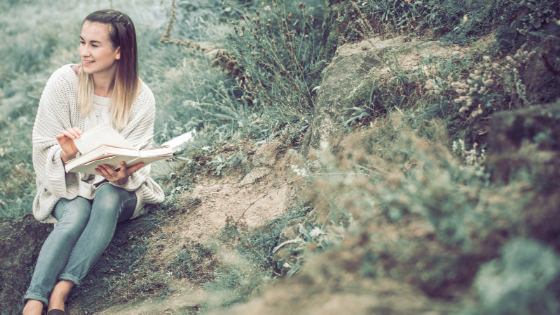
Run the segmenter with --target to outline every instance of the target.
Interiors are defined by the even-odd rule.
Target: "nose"
[[[88,45],[82,45],[82,43],[79,47],[79,49],[81,57],[85,58],[86,57],[90,56],[89,50],[87,46]]]

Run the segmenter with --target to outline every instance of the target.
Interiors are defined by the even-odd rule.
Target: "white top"
[[[85,119],[85,123],[83,132],[90,130],[96,127],[105,124],[113,125],[111,123],[112,121],[109,112],[109,107],[111,98],[98,96],[99,95],[94,95],[93,102],[93,108],[89,115]]]
[[[61,148],[55,137],[61,131],[73,127],[86,131],[100,123],[110,123],[110,117],[104,111],[104,107],[111,99],[98,96],[94,96],[94,109],[88,117],[83,117],[77,101],[78,89],[78,78],[72,69],[70,65],[65,65],[54,72],[48,81],[42,94],[33,130],[33,163],[36,175],[37,193],[33,205],[33,213],[36,219],[43,222],[57,222],[51,213],[55,205],[61,198],[72,199],[79,196],[89,199],[94,198],[96,189],[103,184],[109,183],[100,176],[87,177],[79,173],[66,173],[60,156]],[[148,86],[142,82],[138,94],[131,107],[127,124],[123,129],[117,131],[134,146],[138,146],[148,137],[152,136],[155,116],[155,100]],[[164,198],[163,190],[149,175],[151,165],[147,165],[131,175],[125,185],[119,186],[129,191],[135,191],[137,199],[137,204],[132,219],[144,213],[144,204],[149,203],[161,203]],[[150,141],[145,147],[151,147]]]
[[[109,113],[109,109],[111,98],[94,95],[93,102],[93,106],[92,110],[85,119],[83,132],[88,131],[98,126],[105,124],[112,125],[112,120]],[[82,197],[90,200],[94,198],[96,189],[93,184],[101,182],[105,179],[99,175],[89,175],[81,173],[80,175],[81,179],[78,195]]]

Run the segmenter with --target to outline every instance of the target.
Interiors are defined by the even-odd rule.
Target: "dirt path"
[[[114,270],[107,257],[107,266],[99,267],[112,271],[109,281],[115,283],[116,288],[107,292],[117,303],[101,310],[91,311],[92,300],[83,294],[69,303],[70,314],[186,314],[196,310],[207,299],[202,288],[204,281],[192,282],[185,278],[179,279],[175,278],[170,268],[180,252],[196,243],[201,245],[217,236],[226,224],[228,219],[242,222],[251,228],[262,226],[271,220],[284,214],[289,207],[290,198],[295,192],[294,183],[290,182],[294,176],[290,170],[290,156],[284,152],[278,153],[277,144],[268,150],[258,150],[250,163],[254,171],[245,175],[233,170],[225,170],[226,175],[218,176],[210,172],[197,178],[196,184],[192,190],[180,196],[178,203],[181,207],[166,218],[146,235],[141,226],[125,226],[123,231],[117,231],[124,243],[118,246],[134,248],[127,239],[146,239],[144,245],[146,250],[137,261],[139,262],[134,275],[126,275],[120,270]],[[138,299],[140,294],[137,288],[153,290],[146,299]],[[91,290],[100,289],[94,274],[91,281]],[[220,255],[215,255],[212,259],[220,260]],[[127,286],[136,293],[130,295]],[[116,300],[114,294],[123,295]],[[209,266],[208,273],[214,272]],[[111,257],[111,249],[106,254]],[[161,285],[166,287],[162,292]],[[120,279],[118,273],[124,275]],[[252,162],[260,159],[261,162]]]

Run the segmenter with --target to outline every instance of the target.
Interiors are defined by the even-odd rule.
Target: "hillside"
[[[557,314],[560,309],[559,177],[560,99],[560,6],[551,1],[473,3],[461,1],[336,1],[251,3],[191,2],[168,0],[157,4],[147,1],[134,4],[116,1],[94,3],[130,11],[142,35],[141,76],[154,92],[158,103],[157,139],[160,143],[195,128],[198,135],[171,160],[155,163],[152,175],[165,190],[166,200],[141,218],[119,224],[113,242],[68,301],[70,314]],[[42,86],[54,68],[75,59],[70,43],[51,35],[66,26],[43,31],[54,39],[48,44],[21,46],[38,53],[47,66],[18,57],[11,48],[2,47],[0,87],[2,162],[0,245],[1,304],[10,308],[0,314],[17,314],[22,306],[12,292],[24,292],[41,243],[52,227],[35,222],[29,214],[34,182],[29,146],[15,147],[14,140],[31,143],[30,132]],[[7,13],[17,17],[41,7],[63,12],[56,2],[27,1],[21,4],[4,4]],[[15,33],[14,21],[2,22],[6,41],[30,43],[33,39]],[[67,17],[68,23],[75,34],[79,20]]]

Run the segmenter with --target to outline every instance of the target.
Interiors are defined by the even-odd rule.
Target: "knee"
[[[95,207],[96,211],[104,210],[113,212],[121,206],[121,198],[119,193],[119,189],[123,189],[114,186],[110,184],[105,184],[98,189],[95,195],[94,200]]]
[[[89,201],[84,198],[78,197],[68,203],[66,211],[64,215],[57,224],[58,225],[65,230],[70,233],[81,233],[85,227],[89,219],[91,211],[91,205]]]

